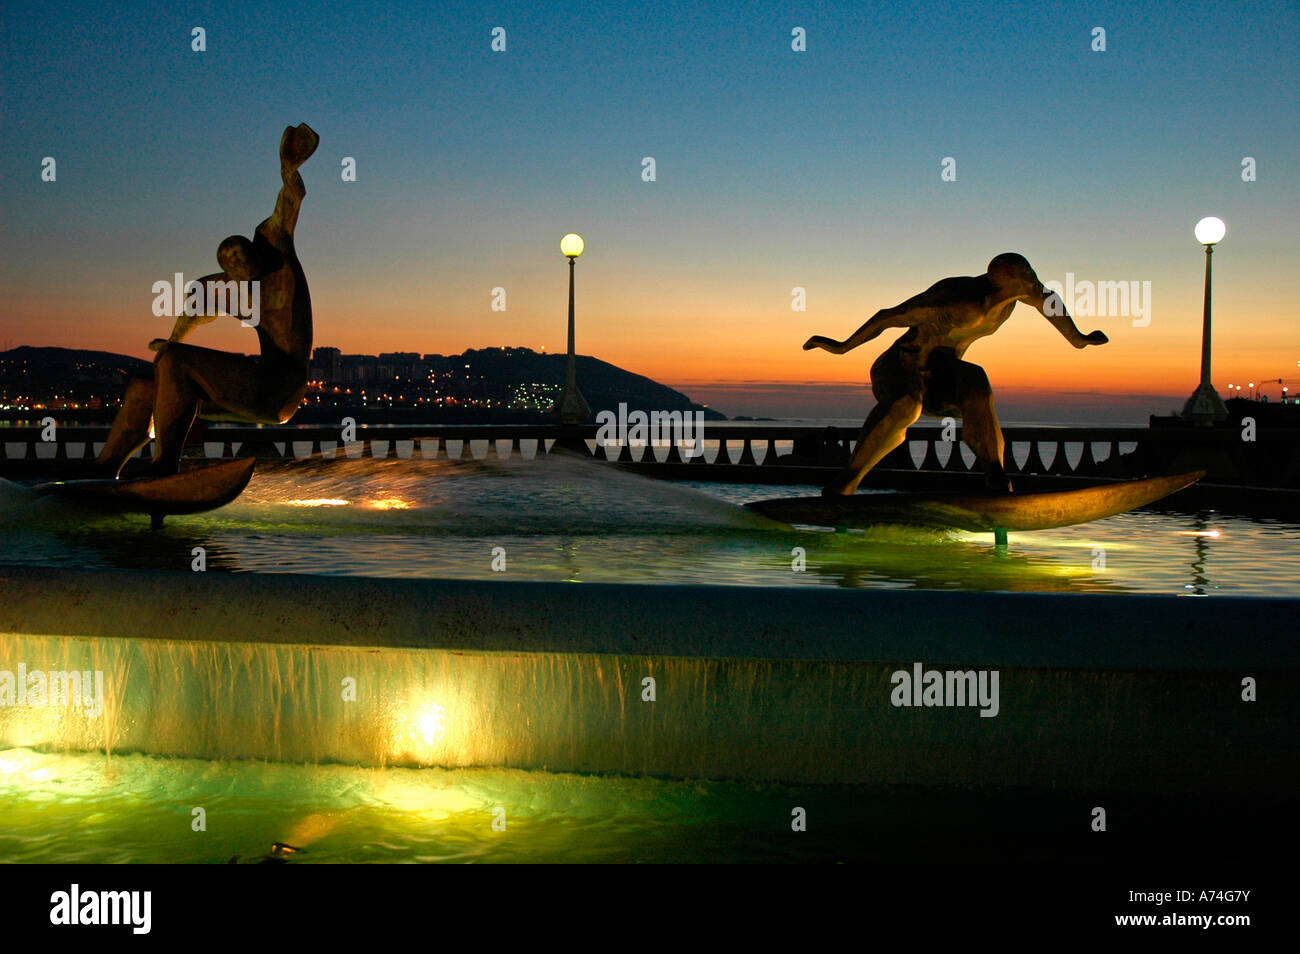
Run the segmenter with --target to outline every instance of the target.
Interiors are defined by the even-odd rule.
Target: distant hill
[[[630,409],[675,411],[703,411],[706,420],[727,420],[725,415],[692,401],[682,393],[647,377],[633,373],[591,356],[577,355],[575,361],[575,371],[578,387],[594,414],[606,409],[617,412],[619,403],[626,403]],[[449,357],[454,368],[469,363],[473,369],[499,385],[522,385],[534,383],[562,387],[566,381],[567,355],[538,353],[527,348],[488,348],[468,350],[461,355]]]
[[[343,405],[361,422],[521,423],[553,420],[545,410],[565,383],[567,355],[538,353],[527,348],[483,348],[452,356],[426,355],[418,360],[424,370],[413,382],[409,369],[403,381],[380,379],[352,385],[357,402],[362,387],[370,390],[366,407],[333,403],[334,394],[309,394],[308,403],[293,419],[300,424],[334,419]],[[120,401],[128,375],[150,370],[151,362],[115,353],[75,349],[24,346],[0,353],[0,417],[39,403],[50,410],[79,410],[78,417],[89,421],[101,416],[109,417]],[[726,416],[694,402],[681,392],[593,357],[576,357],[577,384],[594,413],[604,410],[616,411],[621,401],[631,409],[703,412],[707,420],[725,420]],[[387,390],[408,392],[406,401],[387,406],[375,396]],[[435,393],[457,399],[437,407],[427,402]],[[416,406],[412,396],[425,395],[426,403]],[[438,369],[432,382],[427,375],[431,368]]]
[[[76,379],[102,374],[116,374],[125,375],[137,373],[150,367],[152,362],[141,359],[109,352],[66,348],[21,346],[8,351],[0,352],[0,366],[25,363],[45,374],[51,374]]]
[[[89,350],[24,346],[0,353],[0,415],[19,406],[28,407],[35,402],[54,409],[76,407],[84,409],[119,405],[128,376],[150,369],[150,362],[114,353]]]

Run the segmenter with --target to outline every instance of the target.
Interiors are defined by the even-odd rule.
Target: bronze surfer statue
[[[183,343],[197,325],[214,321],[218,313],[178,314],[169,338],[151,340],[149,348],[157,353],[151,375],[133,377],[128,383],[122,405],[96,463],[106,474],[117,475],[128,458],[147,442],[152,418],[156,440],[151,470],[154,475],[176,474],[187,434],[196,417],[206,420],[277,424],[290,420],[306,392],[312,336],[311,306],[305,276],[295,250],[293,236],[306,186],[297,170],[315,152],[320,139],[308,125],[285,128],[280,145],[281,188],[272,215],[258,226],[252,240],[236,235],[221,241],[216,254],[221,271],[197,280],[205,289],[212,282],[257,283],[258,312],[254,326],[261,347],[258,358]]]
[[[1004,440],[995,412],[991,386],[982,367],[962,360],[965,352],[975,340],[995,333],[1008,319],[1018,301],[1034,306],[1076,349],[1108,342],[1101,330],[1084,335],[1075,325],[1057,294],[1042,285],[1027,259],[1017,253],[1002,253],[993,258],[983,276],[947,278],[899,305],[879,311],[843,342],[815,335],[802,346],[843,354],[894,328],[908,329],[871,365],[871,388],[877,402],[867,417],[849,464],[822,493],[853,495],[867,472],[904,441],[907,429],[923,414],[934,417],[949,416],[963,421],[962,438],[984,466],[986,485],[992,490],[1009,493],[1012,488],[1004,468]]]

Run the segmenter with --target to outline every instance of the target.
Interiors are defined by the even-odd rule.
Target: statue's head
[[[997,255],[990,262],[987,268],[988,276],[998,288],[1013,291],[1038,289],[1041,284],[1029,262],[1021,254],[1008,252]]]
[[[227,238],[220,243],[217,252],[217,258],[222,270],[236,280],[247,280],[252,277],[253,245],[246,237],[236,235]]]

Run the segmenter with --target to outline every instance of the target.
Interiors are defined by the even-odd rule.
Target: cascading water
[[[1102,781],[1137,788],[1198,786],[1266,771],[1279,757],[1264,744],[1276,726],[1245,727],[1230,715],[1231,701],[1215,705],[1217,675],[1003,670],[997,717],[984,719],[975,708],[899,708],[891,703],[892,677],[900,664],[553,653],[521,653],[11,635],[0,637],[8,670],[103,673],[102,715],[67,705],[8,705],[0,709],[0,745],[52,751],[135,752],[202,759],[446,768],[481,766],[682,778],[745,779],[814,783],[1086,784]],[[1208,777],[1196,756],[1208,748],[1224,753]],[[1104,716],[1111,710],[1127,713],[1123,723]]]

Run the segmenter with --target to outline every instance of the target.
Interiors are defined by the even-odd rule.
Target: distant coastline
[[[342,413],[368,425],[446,425],[551,423],[550,404],[563,385],[565,356],[517,348],[475,348],[453,356],[389,353],[378,355],[344,355],[336,349],[321,346],[313,353],[311,390],[292,423],[310,426],[335,422]],[[584,354],[577,356],[578,383],[593,412],[623,403],[647,410],[702,412],[710,427],[760,425],[826,427],[857,432],[873,400],[866,384],[799,382],[695,382],[667,385]],[[62,424],[100,425],[112,422],[128,375],[148,371],[149,361],[110,352],[26,346],[0,352],[0,426],[32,425],[51,415]],[[1007,427],[1088,428],[1147,428],[1152,417],[1175,413],[1183,398],[1169,394],[1116,394],[1070,391],[1055,392],[1009,387],[994,390],[1001,424]],[[916,426],[942,426],[938,419],[922,418]]]

